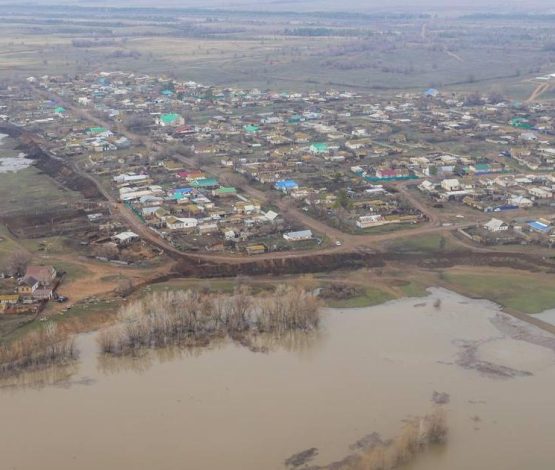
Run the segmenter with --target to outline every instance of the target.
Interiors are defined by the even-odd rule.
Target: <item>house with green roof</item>
[[[63,115],[66,111],[64,107],[59,106],[54,109],[54,113],[58,115]]]
[[[207,189],[216,188],[220,185],[219,184],[218,180],[215,178],[200,178],[202,179],[197,179],[191,182],[191,187],[194,188],[202,188]]]
[[[319,143],[314,143],[310,145],[310,151],[315,154],[322,154],[329,153],[329,148],[327,144],[325,143],[317,142]]]
[[[528,119],[521,117],[513,117],[510,122],[511,126],[516,128],[523,129],[532,129],[533,127],[528,120]]]
[[[302,120],[302,116],[298,115],[292,115],[288,120],[288,124],[299,124]]]
[[[255,125],[251,124],[248,124],[243,127],[246,133],[255,133],[259,131],[259,127]]]
[[[175,113],[169,113],[167,114],[163,114],[158,118],[157,122],[160,126],[165,127],[175,127],[179,126],[184,125],[185,122],[183,117],[179,114]]]
[[[233,196],[237,194],[237,191],[235,187],[223,187],[223,186],[213,190],[212,194],[215,196],[220,197],[226,197]]]
[[[109,131],[104,127],[92,127],[87,129],[87,134],[96,136],[97,135],[105,133]]]

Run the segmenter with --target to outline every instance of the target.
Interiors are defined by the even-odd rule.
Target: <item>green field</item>
[[[12,239],[10,234],[7,229],[4,225],[0,225],[0,262],[7,256],[12,253],[21,247]]]
[[[36,167],[30,167],[15,173],[4,173],[0,174],[0,198],[3,213],[8,213],[18,211],[38,212],[49,208],[66,206],[79,197],[79,194],[61,187],[53,180],[48,176],[42,173]]]
[[[364,288],[364,294],[344,299],[335,300],[334,298],[326,301],[326,306],[333,308],[361,308],[380,304],[388,301],[394,299],[394,297],[388,293],[376,288],[370,287]]]
[[[439,234],[429,234],[420,236],[400,239],[387,244],[388,249],[395,252],[415,252],[430,253],[452,251],[458,246],[447,237]]]
[[[496,274],[491,273],[483,274],[479,273],[465,274],[447,272],[442,276],[452,288],[466,295],[492,300],[500,305],[514,309],[524,313],[535,314],[555,307],[555,286],[553,277],[546,275],[536,275],[528,273],[510,273],[500,272]]]
[[[399,286],[400,290],[403,292],[404,296],[414,298],[420,297],[424,297],[428,295],[427,289],[429,286],[424,283],[415,280],[411,280],[406,284]]]

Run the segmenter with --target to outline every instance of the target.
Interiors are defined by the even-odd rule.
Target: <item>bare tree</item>
[[[8,274],[16,276],[20,276],[24,274],[28,265],[31,260],[31,255],[23,250],[16,250],[8,256],[4,264],[4,268]]]
[[[130,294],[132,290],[133,286],[133,284],[131,280],[127,278],[123,277],[120,277],[116,290],[116,291],[119,295],[124,297]]]
[[[278,287],[273,295],[262,297],[253,297],[245,286],[238,286],[233,295],[213,295],[190,290],[180,291],[156,292],[141,300],[129,303],[119,313],[119,323],[101,332],[99,336],[99,345],[104,353],[116,355],[132,354],[141,348],[155,348],[171,345],[190,345],[207,344],[215,337],[228,336],[250,347],[251,343],[248,339],[260,333],[274,333],[280,335],[285,332],[298,331],[309,331],[315,329],[319,322],[319,303],[314,296],[297,287]]]

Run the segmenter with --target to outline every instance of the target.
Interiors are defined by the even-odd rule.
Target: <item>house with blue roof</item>
[[[281,181],[277,181],[274,185],[274,188],[283,192],[286,193],[298,188],[299,186],[297,182],[293,180],[279,180]]]
[[[547,221],[541,220],[536,220],[538,221],[534,221],[528,222],[528,226],[534,231],[544,234],[549,234],[552,228],[552,227]]]
[[[186,188],[179,188],[174,190],[173,193],[173,199],[179,200],[189,196],[193,191],[193,188],[189,187],[184,187]]]

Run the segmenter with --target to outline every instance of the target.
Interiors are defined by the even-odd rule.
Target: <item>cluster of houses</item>
[[[534,207],[545,207],[548,211],[554,201],[555,187],[555,175],[548,174],[510,175],[492,175],[475,178],[449,178],[433,181],[426,179],[418,184],[419,189],[437,201],[456,201],[484,212],[498,212],[517,209],[526,209]]]
[[[86,169],[111,182],[116,195],[148,225],[183,249],[239,249],[275,245],[277,240],[290,241],[283,234],[306,229],[290,225],[280,214],[241,192],[218,174],[234,172],[264,190],[290,198],[304,211],[348,230],[365,230],[384,224],[417,223],[425,219],[395,188],[407,182],[418,186],[429,198],[430,204],[458,204],[485,212],[497,212],[514,209],[544,211],[529,218],[551,220],[555,169],[555,106],[547,104],[533,105],[431,89],[419,92],[371,94],[332,90],[292,92],[224,87],[125,72],[97,72],[76,77],[62,76],[29,77],[30,85],[48,90],[113,125],[105,127],[95,126],[55,102],[38,98],[25,88],[7,113],[24,125],[38,124],[57,155],[77,158]],[[125,127],[169,150],[162,157],[139,141],[129,140],[115,130]]]
[[[488,175],[477,178],[449,178],[433,181],[425,179],[417,187],[434,202],[455,209],[462,207],[469,207],[482,213],[495,215],[485,223],[466,231],[474,240],[489,244],[535,243],[551,247],[555,244],[555,175],[537,173],[533,174],[508,174]]]
[[[493,217],[486,222],[459,231],[460,233],[477,242],[488,245],[511,244],[519,244],[523,245],[532,244],[541,245],[547,247],[555,247],[555,225],[553,220],[542,218],[518,217],[502,219]]]
[[[60,279],[57,275],[56,269],[52,266],[28,266],[24,275],[13,284],[6,285],[1,294],[0,292],[0,313],[5,314],[15,313],[36,312],[47,302],[55,297],[57,298],[56,292]]]
[[[122,203],[127,205],[146,225],[181,248],[204,248],[212,250],[222,250],[226,248],[242,250],[252,254],[253,251],[264,251],[269,248],[261,240],[279,236],[285,233],[286,225],[278,213],[270,209],[265,208],[256,200],[241,193],[234,187],[220,184],[219,179],[199,170],[187,170],[173,161],[169,166],[167,161],[161,163],[156,174],[120,174],[113,177],[113,182]]]

